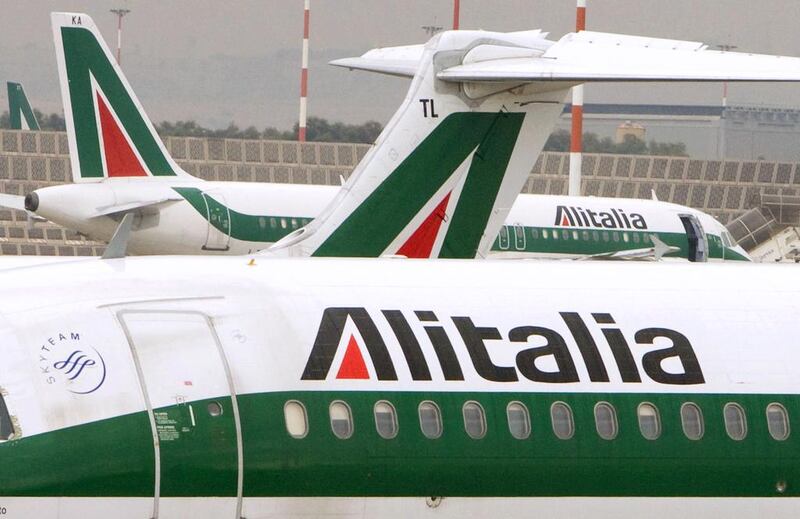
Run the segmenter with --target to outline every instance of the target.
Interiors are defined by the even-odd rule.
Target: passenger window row
[[[332,432],[338,439],[349,439],[355,431],[351,407],[343,400],[334,400],[329,407],[329,418]],[[511,401],[506,407],[506,415],[509,432],[514,439],[526,440],[531,434],[531,418],[527,407],[521,401]],[[597,434],[602,440],[613,440],[618,436],[619,428],[616,409],[610,402],[600,401],[594,407],[594,421]],[[392,403],[386,400],[380,400],[374,404],[373,412],[376,431],[383,439],[391,439],[397,436],[399,428],[397,413]],[[479,402],[471,400],[463,403],[462,410],[464,430],[469,437],[476,440],[485,437],[488,429],[485,411]],[[424,400],[418,406],[419,427],[423,435],[430,439],[439,438],[443,432],[442,412],[436,402]],[[639,430],[643,438],[656,441],[662,435],[662,424],[658,408],[650,402],[642,402],[637,407],[636,413]],[[550,406],[550,420],[554,435],[561,440],[571,439],[575,433],[575,423],[572,409],[567,403],[558,401]],[[705,426],[702,410],[697,403],[685,402],[680,409],[680,416],[683,433],[690,440],[699,440],[704,436]],[[283,408],[287,432],[294,438],[304,438],[308,432],[308,420],[305,406],[297,400],[289,400]],[[739,441],[747,437],[747,420],[744,408],[736,403],[730,402],[723,407],[723,417],[726,433],[731,439]],[[769,433],[774,440],[783,441],[789,437],[790,429],[788,412],[781,403],[770,403],[765,410]]]
[[[650,245],[651,240],[650,235],[646,232],[626,231],[613,231],[553,229],[531,227],[527,228],[517,225],[513,227],[513,235],[517,248],[529,238],[535,240],[541,239],[546,240],[555,240],[593,242],[619,242]],[[508,250],[511,246],[511,226],[503,226],[499,238],[499,249]],[[528,234],[524,231],[528,229]]]

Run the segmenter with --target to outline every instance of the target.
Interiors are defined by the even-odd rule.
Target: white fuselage
[[[450,261],[163,257],[88,261],[0,272],[0,339],[3,345],[0,388],[21,437],[16,450],[2,450],[6,464],[16,463],[15,452],[35,465],[59,466],[60,459],[39,460],[35,454],[47,451],[47,443],[36,439],[72,432],[71,452],[91,451],[91,456],[70,458],[75,482],[101,468],[92,459],[114,466],[114,438],[79,434],[107,421],[138,414],[150,416],[154,441],[140,456],[157,455],[155,497],[2,497],[10,513],[47,519],[66,517],[144,517],[245,518],[290,517],[529,517],[533,514],[596,518],[725,514],[730,517],[796,517],[797,497],[624,497],[489,496],[446,496],[438,507],[423,494],[399,498],[328,496],[304,497],[302,484],[293,498],[251,494],[258,485],[257,437],[248,432],[260,418],[235,402],[287,393],[286,399],[322,399],[324,411],[331,400],[371,392],[371,400],[432,399],[442,403],[485,397],[494,400],[552,398],[609,400],[635,394],[638,401],[674,398],[679,402],[717,397],[741,401],[766,396],[794,401],[800,391],[796,369],[800,355],[785,339],[793,334],[800,316],[800,274],[789,265]],[[203,488],[203,496],[172,497],[176,483],[168,467],[178,441],[191,441],[195,414],[200,425],[208,398],[226,402],[233,394],[236,398],[222,416],[237,433],[226,440],[233,450],[203,451],[201,458],[234,456],[230,482],[236,489],[236,455],[239,460],[239,490],[228,497],[214,497],[214,488]],[[693,444],[666,438],[642,445],[631,430],[618,441],[634,441],[635,450],[569,449],[569,463],[615,463],[621,474],[653,457],[654,471],[665,451],[691,469],[696,485],[703,485],[719,459],[703,458],[703,440]],[[519,353],[543,345],[536,337],[520,341],[514,330],[532,326],[548,329],[563,338],[576,367],[575,382],[535,381]],[[413,458],[430,472],[445,468],[450,457],[493,455],[494,464],[513,466],[528,456],[520,443],[511,458],[500,440],[467,444],[453,435],[420,443]],[[357,411],[354,438],[307,444],[309,448],[324,448],[330,460],[320,464],[318,478],[334,477],[344,449],[373,474],[372,481],[381,482],[382,469],[370,469],[372,456],[358,445],[373,426],[370,415]],[[766,434],[763,411],[749,410],[752,439],[726,441],[733,457],[750,448],[753,454],[739,462],[756,470],[789,444],[756,438]],[[386,365],[368,345],[369,328],[348,319],[335,337],[324,334],[326,312],[337,308],[369,316],[387,349],[395,376],[386,376]],[[416,380],[397,336],[385,318],[387,310],[401,312],[419,343],[431,380]],[[597,315],[610,316],[627,341],[640,382],[625,381],[620,362],[592,319]],[[450,381],[423,328],[433,323],[419,312],[432,312],[450,342],[463,377]],[[490,364],[506,371],[506,380],[494,380],[478,360],[456,322],[466,317],[479,329]],[[344,348],[349,335],[355,336],[368,371],[365,379],[342,376]],[[599,361],[590,362],[574,331],[565,326],[564,313],[579,314],[596,342]],[[320,340],[339,343],[326,376],[305,376]],[[77,379],[57,372],[75,348],[87,352],[96,361]],[[647,355],[677,345],[668,335],[685,337],[692,354],[648,364]],[[709,440],[721,433],[721,410],[705,408]],[[189,405],[192,423],[176,429],[166,413]],[[585,488],[581,472],[566,472],[561,494]],[[411,414],[402,416],[398,441],[420,433]],[[312,438],[330,437],[326,421],[312,410]],[[550,434],[546,415],[533,415],[534,439]],[[267,414],[266,430],[286,435],[282,415]],[[447,431],[463,427],[457,408],[445,407]],[[575,426],[584,439],[594,437],[593,424],[581,413]],[[786,470],[794,474],[796,458],[781,458],[776,478]],[[673,430],[678,417],[664,409],[664,427]],[[386,451],[378,467],[404,462]],[[558,371],[545,355],[537,365],[542,372]],[[281,467],[287,477],[305,466],[286,462]],[[502,413],[487,415],[492,427],[506,420]],[[530,458],[538,467],[547,462],[547,451]],[[610,495],[621,482],[610,478],[603,487]],[[435,466],[425,465],[427,457],[446,453]],[[290,460],[304,450],[272,455]],[[36,478],[29,475],[20,480],[38,489]],[[607,381],[597,379],[600,364],[607,371]],[[746,483],[731,474],[730,488]],[[540,474],[530,471],[533,493]],[[800,408],[786,404],[793,418]],[[635,411],[620,408],[620,419]],[[664,382],[671,374],[684,382]],[[269,463],[263,477],[274,477]],[[475,465],[475,478],[486,468]]]
[[[340,188],[334,186],[230,182],[207,182],[192,180],[117,179],[93,184],[70,184],[39,189],[37,214],[60,225],[74,229],[92,239],[109,242],[124,211],[133,211],[137,215],[128,250],[134,254],[245,254],[264,249],[273,243],[272,237],[281,237],[314,218],[334,199]],[[568,250],[550,251],[546,242],[532,243],[531,230],[560,228],[681,235],[685,234],[680,215],[694,215],[708,234],[719,238],[727,232],[722,224],[706,213],[680,205],[650,200],[520,194],[512,207],[499,241],[491,251],[501,257],[575,257],[591,254],[592,244],[575,241]],[[211,224],[205,206],[199,210],[176,192],[173,187],[190,187],[201,191],[225,206],[230,214],[239,213],[243,218],[230,217],[232,227],[225,232]],[[560,208],[579,208],[583,211],[577,220],[571,211],[572,225],[563,228],[558,217]],[[736,244],[726,246],[735,256],[747,257],[747,253]],[[613,221],[597,216],[613,209],[619,212]],[[625,237],[617,246],[627,248],[632,246]],[[521,227],[522,243],[514,232]],[[614,243],[606,243],[605,248],[614,249]],[[639,215],[634,222],[627,215]]]

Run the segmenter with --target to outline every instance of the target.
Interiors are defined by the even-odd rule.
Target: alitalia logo
[[[610,382],[609,370],[617,370],[623,383],[641,383],[644,376],[659,384],[677,385],[703,384],[705,380],[692,345],[686,336],[675,330],[659,327],[642,328],[629,335],[623,332],[612,315],[606,312],[591,313],[591,319],[574,311],[558,312],[557,317],[568,331],[568,336],[538,324],[526,324],[507,329],[481,325],[468,316],[448,316],[458,333],[453,337],[434,311],[424,310],[409,312],[394,309],[371,312],[362,307],[332,307],[324,310],[312,350],[302,375],[301,380],[365,380],[398,381],[397,371],[387,343],[397,343],[414,381],[434,380],[432,365],[440,368],[444,381],[465,381],[465,371],[460,358],[468,358],[479,377],[492,382],[580,383],[577,362],[583,363],[590,382]],[[489,354],[486,341],[505,341],[514,351],[515,363],[496,363]],[[379,319],[391,330],[392,337],[384,337],[377,323]],[[421,346],[422,341],[429,343],[435,355],[426,355]],[[635,359],[637,351],[642,351],[641,368]],[[424,336],[413,330],[422,327]],[[634,338],[634,344],[629,343],[625,336]],[[613,358],[613,362],[604,361],[604,351],[607,358]],[[601,334],[605,341],[594,341]],[[570,349],[568,341],[578,347]]]
[[[641,214],[635,213],[626,214],[624,210],[612,208],[606,211],[596,211],[578,206],[567,206],[559,205],[557,207],[554,225],[558,227],[591,227],[611,229],[627,229],[646,230],[648,227],[644,218]]]

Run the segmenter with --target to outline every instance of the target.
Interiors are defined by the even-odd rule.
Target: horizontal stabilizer
[[[379,48],[371,50],[359,57],[338,59],[330,62],[331,65],[357,70],[367,71],[402,77],[413,77],[417,71],[424,47],[422,44],[396,47]]]
[[[145,208],[152,207],[169,202],[185,200],[176,194],[174,197],[165,197],[154,200],[140,201],[122,204],[116,204],[109,206],[100,207],[91,217],[110,216],[125,213],[134,212]]]
[[[454,82],[535,82],[555,81],[580,83],[585,82],[657,81],[675,82],[688,81],[800,81],[800,62],[799,58],[707,50],[707,46],[701,43],[583,31],[566,35],[539,56],[520,57],[518,47],[507,47],[509,55],[504,57],[495,50],[496,59],[469,60],[470,54],[477,52],[477,48],[470,50],[461,64],[443,69],[436,75],[440,80]]]
[[[22,196],[7,194],[0,194],[0,207],[4,207],[7,208],[21,211],[25,211],[24,202],[24,197]]]

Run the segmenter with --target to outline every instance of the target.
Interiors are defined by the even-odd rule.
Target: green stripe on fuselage
[[[187,187],[173,187],[173,190],[185,198],[198,213],[219,231],[237,240],[261,244],[265,247],[275,242],[311,221],[311,218],[291,217],[286,216],[250,215],[229,208],[208,194],[204,194],[200,189]],[[209,212],[219,214],[228,212],[230,229],[226,228],[219,219],[209,219]]]
[[[680,251],[669,255],[673,257],[686,257],[688,245],[686,235],[682,233],[655,233],[648,231],[545,228],[522,226],[504,226],[492,247],[492,252],[505,252],[535,254],[588,255],[653,247],[651,242],[646,242],[644,236],[655,234],[668,245],[679,247]],[[312,217],[295,217],[245,214],[231,209],[199,189],[186,187],[173,187],[208,222],[208,210],[205,199],[218,212],[228,211],[230,215],[230,237],[238,240],[260,244],[265,248],[310,221]],[[709,257],[713,259],[723,259],[730,260],[750,261],[734,250],[723,246],[720,237],[709,233]],[[222,233],[229,232],[217,219],[210,222]],[[567,239],[563,239],[563,232],[569,232]],[[554,231],[559,233],[558,239],[553,238]],[[573,231],[578,233],[578,239],[573,238]],[[548,232],[548,238],[544,238],[543,230]],[[608,240],[603,239],[606,232]],[[627,233],[628,241],[623,237]],[[584,232],[589,233],[585,239]],[[613,240],[616,232],[617,240]],[[598,233],[595,240],[594,232]],[[508,236],[507,241],[502,236]]]
[[[778,401],[787,408],[793,431],[800,425],[800,399],[795,395],[770,395],[569,393],[344,391],[247,394],[239,396],[244,456],[244,493],[245,497],[294,496],[711,496],[743,497],[800,496],[800,486],[791,483],[800,480],[800,436],[793,434],[785,441],[775,441],[769,434],[765,412],[767,404]],[[153,444],[147,414],[141,412],[0,444],[0,496],[147,496],[153,494]],[[180,434],[162,442],[162,496],[190,496],[235,495],[236,467],[232,430],[216,429],[203,401],[193,403],[198,425],[193,428],[187,413],[175,411],[186,404],[160,409],[169,412]],[[341,399],[351,406],[354,422],[354,436],[343,441],[332,434],[328,416],[329,403]],[[436,401],[443,414],[443,435],[436,440],[421,435],[417,407],[422,400]],[[297,399],[308,409],[309,432],[302,440],[289,437],[284,424],[284,403]],[[514,400],[523,403],[530,410],[532,431],[528,440],[513,439],[507,426],[506,405]],[[384,398],[397,409],[399,431],[395,439],[385,440],[376,433],[373,405]],[[486,411],[487,433],[483,439],[473,440],[465,432],[461,407],[468,400],[478,401]],[[558,400],[567,403],[574,412],[575,436],[567,440],[556,439],[550,421],[550,406]],[[602,400],[615,407],[620,431],[614,440],[602,440],[595,431],[594,406]],[[740,441],[731,440],[724,431],[723,406],[730,401],[742,405],[747,415],[747,437]],[[699,440],[688,440],[681,429],[680,406],[685,402],[695,402],[703,411],[705,435]],[[651,402],[659,411],[663,431],[657,440],[645,440],[639,431],[636,410],[640,402]],[[776,491],[777,482],[789,482],[783,495]],[[227,414],[231,399],[220,398]]]

